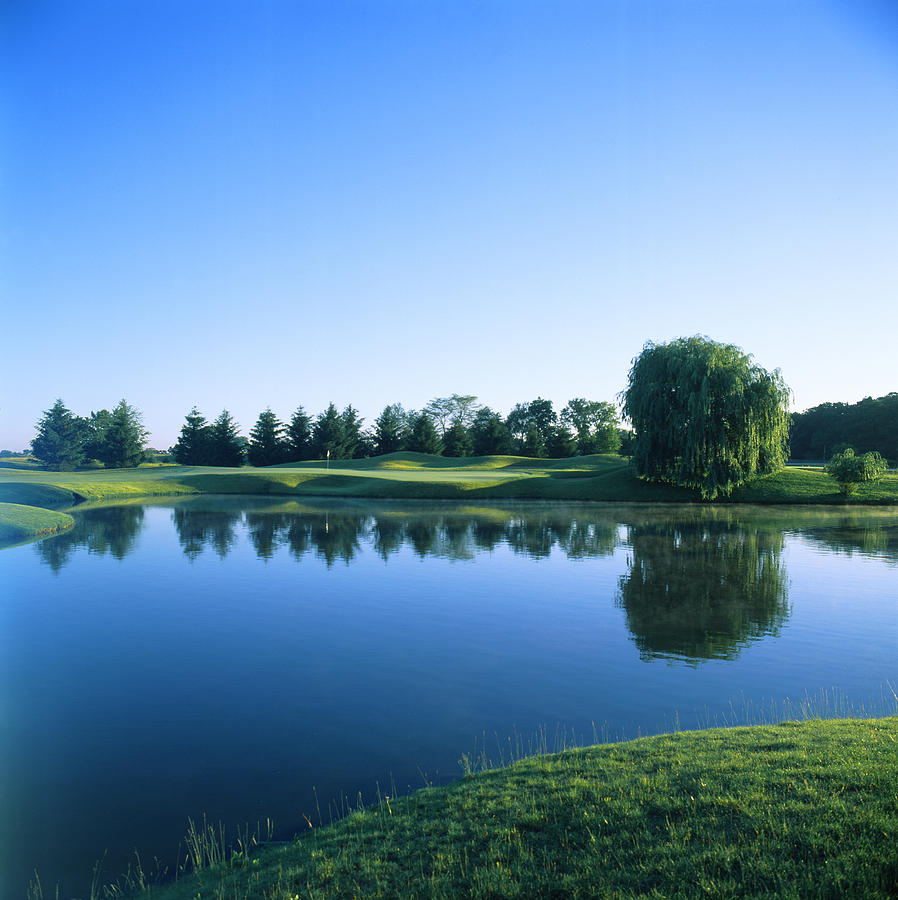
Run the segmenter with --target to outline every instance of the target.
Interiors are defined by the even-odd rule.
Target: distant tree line
[[[793,414],[790,440],[793,459],[826,460],[850,447],[859,454],[874,451],[891,460],[898,460],[898,391],[878,398],[866,398],[854,404],[840,403],[824,403],[801,413]]]
[[[287,422],[281,421],[269,407],[261,413],[249,433],[249,441],[240,438],[237,427],[226,410],[211,424],[195,407],[186,416],[177,442],[171,451],[175,461],[187,465],[234,466],[246,461],[257,467],[314,459],[340,460],[367,457],[400,451],[412,451],[458,458],[495,454],[566,458],[575,455],[615,452],[621,447],[621,431],[616,409],[611,403],[574,398],[557,414],[551,401],[540,398],[516,405],[507,417],[477,402],[476,396],[455,394],[434,399],[421,410],[407,410],[399,403],[386,406],[368,429],[363,428],[364,421],[350,404],[341,411],[332,403],[314,418],[300,405]]]

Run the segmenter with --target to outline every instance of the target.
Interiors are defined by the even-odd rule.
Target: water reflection
[[[469,508],[442,503],[372,503],[339,501],[306,504],[275,498],[206,496],[84,509],[70,532],[34,545],[40,559],[58,573],[78,548],[122,558],[134,549],[146,508],[168,507],[182,552],[192,562],[207,550],[222,560],[242,544],[266,561],[285,550],[297,561],[315,557],[329,567],[350,564],[362,554],[374,552],[386,562],[403,551],[420,557],[464,561],[501,547],[537,561],[559,552],[572,560],[611,556],[619,547],[627,551],[615,598],[642,659],[734,659],[747,644],[779,632],[789,615],[789,584],[783,552],[789,534],[832,552],[874,556],[898,565],[898,511],[891,509],[846,509],[701,507],[510,504],[506,506]]]
[[[234,547],[237,527],[243,524],[257,557],[270,560],[280,548],[286,548],[298,560],[311,553],[331,567],[338,562],[349,564],[368,546],[385,560],[407,548],[421,558],[436,557],[458,560],[471,560],[479,553],[505,544],[514,552],[532,558],[547,558],[556,547],[572,558],[580,558],[611,555],[619,541],[615,519],[597,510],[572,512],[570,507],[555,510],[485,509],[450,509],[383,507],[329,505],[323,508],[301,507],[286,511],[283,504],[249,510],[227,508],[227,500],[217,499],[217,508],[185,502],[174,509],[172,518],[185,554],[193,560],[208,546],[222,558]]]
[[[783,560],[784,536],[780,530],[742,525],[731,517],[712,518],[704,515],[693,518],[640,524],[629,527],[630,554],[627,573],[620,578],[617,602],[626,612],[627,625],[643,659],[674,658],[690,661],[735,658],[745,645],[766,636],[777,634],[788,616],[788,578]]]
[[[182,548],[186,556],[192,560],[198,557],[206,547],[211,547],[220,558],[224,558],[236,543],[236,527],[242,519],[242,513],[238,511],[207,509],[191,509],[176,506],[172,512],[172,519]]]
[[[51,539],[37,542],[34,546],[41,561],[46,564],[56,573],[68,564],[74,552],[79,549],[85,549],[90,553],[102,555],[108,554],[121,560],[134,549],[137,536],[144,524],[144,507],[140,505],[121,505],[93,509],[77,516],[73,528]]]

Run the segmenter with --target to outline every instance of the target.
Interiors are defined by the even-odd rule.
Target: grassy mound
[[[871,720],[824,720],[673,734],[531,758],[501,770],[479,772],[445,788],[427,788],[405,798],[384,797],[378,806],[354,813],[333,825],[313,830],[284,848],[263,850],[252,860],[244,852],[164,886],[138,889],[136,896],[165,900],[204,898],[359,898],[726,897],[894,897],[898,891],[898,718]]]
[[[70,528],[74,523],[74,519],[68,514],[28,505],[0,502],[0,545],[12,545],[31,539],[56,533]]]

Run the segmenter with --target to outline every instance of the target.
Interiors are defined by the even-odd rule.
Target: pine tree
[[[208,465],[234,467],[238,467],[244,464],[244,442],[239,433],[239,427],[225,408],[210,427],[209,448],[209,458]]]
[[[384,454],[396,452],[403,448],[406,429],[406,415],[400,403],[386,406],[374,423],[374,432],[373,436],[375,452],[379,454]]]
[[[250,432],[250,440],[248,449],[249,463],[254,466],[266,466],[277,465],[286,461],[288,453],[288,445],[284,436],[285,426],[268,407],[260,416]]]
[[[66,407],[61,399],[57,399],[53,406],[44,412],[42,418],[37,424],[37,434],[31,445],[31,453],[49,468],[64,471],[71,471],[84,460],[84,451],[82,442],[85,430],[83,421],[77,417]]]
[[[299,406],[295,411],[287,427],[286,434],[289,446],[289,461],[300,461],[309,459],[311,454],[312,425],[310,417],[306,414],[303,407]]]
[[[312,450],[315,458],[322,459],[328,458],[335,459],[343,458],[345,440],[344,419],[337,410],[332,401],[325,411],[319,414],[313,427]]]
[[[413,418],[411,430],[407,444],[408,450],[436,455],[440,455],[442,451],[442,442],[431,418],[426,412],[422,412]]]
[[[468,431],[461,422],[456,421],[447,429],[443,437],[443,452],[445,456],[458,458],[467,457],[471,455],[473,447]]]
[[[141,414],[122,399],[111,412],[108,425],[98,447],[99,453],[96,457],[108,468],[125,468],[138,466],[143,459],[146,440],[148,434],[141,421]]]
[[[363,446],[361,438],[361,427],[364,420],[358,416],[358,411],[348,404],[341,415],[343,426],[343,436],[342,458],[350,459],[360,457]]]
[[[178,440],[172,449],[175,461],[183,465],[209,465],[211,429],[206,419],[194,406],[186,416]]]

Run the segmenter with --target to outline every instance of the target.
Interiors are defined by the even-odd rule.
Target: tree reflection
[[[178,534],[179,541],[186,556],[192,560],[197,558],[207,546],[212,548],[220,558],[224,558],[234,545],[236,538],[236,526],[243,516],[239,510],[209,509],[196,509],[185,506],[176,506],[172,512],[172,520]]]
[[[435,507],[427,503],[408,507],[397,504],[334,503],[309,505],[270,498],[206,497],[171,500],[171,520],[183,553],[192,561],[209,549],[222,559],[239,545],[243,531],[259,559],[271,559],[283,547],[298,561],[312,553],[329,567],[340,561],[349,564],[368,546],[385,561],[406,549],[422,558],[435,557],[461,561],[474,559],[478,553],[502,546],[533,559],[546,558],[557,550],[574,559],[610,555],[619,541],[616,520],[601,511],[567,507],[529,509],[519,506],[488,508]],[[95,552],[110,552],[119,558],[129,552],[143,520],[143,505],[118,505],[84,511],[71,531],[35,546],[42,559],[56,571],[63,566],[74,548],[84,545]]]
[[[856,521],[846,520],[829,527],[812,528],[803,532],[804,536],[814,543],[820,544],[830,550],[850,556],[856,553],[866,556],[881,558],[894,565],[898,564],[898,525],[891,523],[880,523],[873,521]]]
[[[671,657],[692,661],[735,658],[746,644],[779,631],[789,614],[787,573],[781,556],[784,545],[783,533],[777,530],[744,527],[724,518],[634,525],[629,528],[630,554],[627,574],[620,579],[617,603],[625,610],[627,623],[643,659]]]
[[[117,559],[122,559],[132,550],[144,522],[144,507],[135,505],[122,505],[78,511],[73,528],[50,539],[38,542],[34,545],[39,558],[56,573],[67,565],[76,549],[85,549],[90,553],[101,555],[109,554]]]
[[[324,561],[329,569],[338,559],[348,565],[360,552],[360,540],[369,532],[369,517],[358,513],[335,511],[312,517],[310,536],[311,543],[316,549],[317,556]]]

